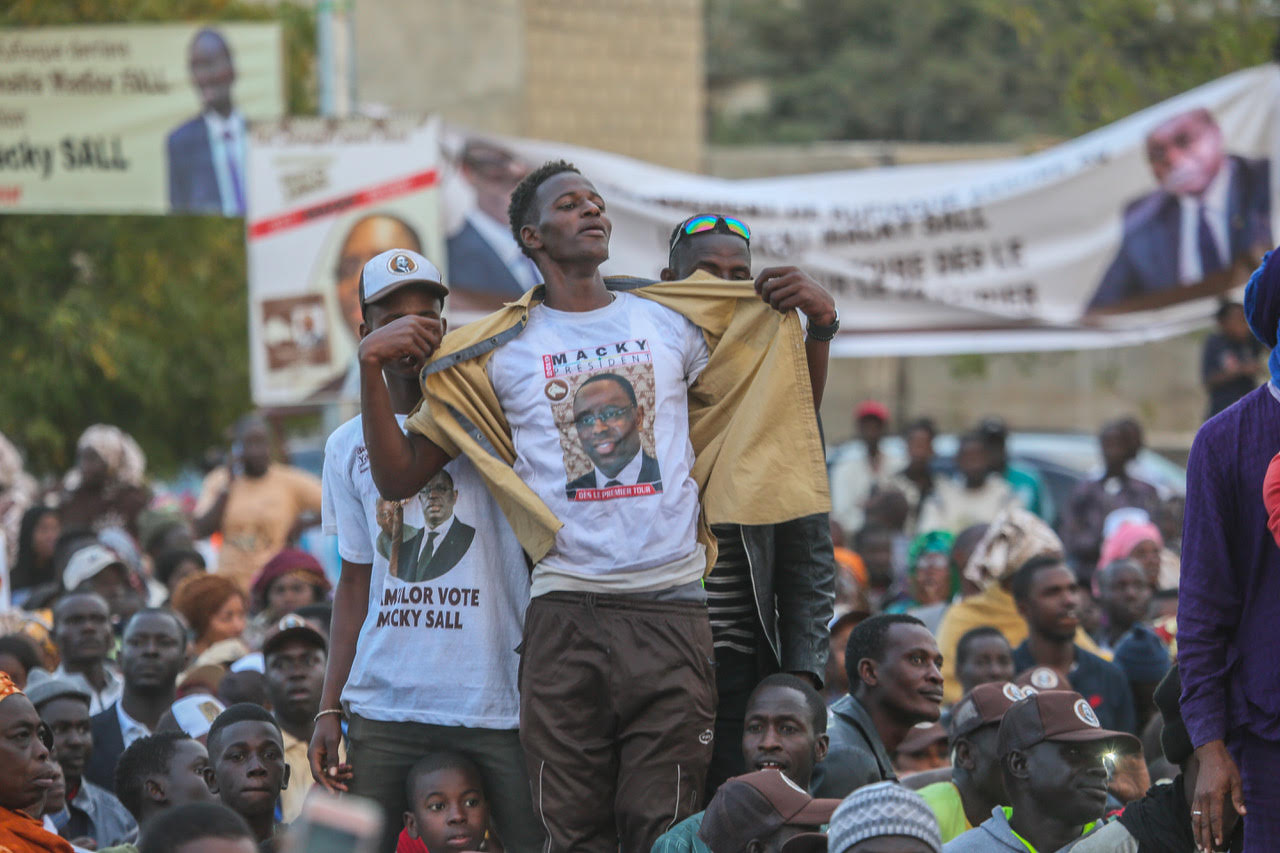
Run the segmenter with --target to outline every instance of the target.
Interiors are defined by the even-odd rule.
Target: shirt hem
[[[343,699],[347,714],[357,715],[365,719],[381,722],[402,723],[413,723],[449,727],[476,728],[498,730],[516,730],[519,726],[518,711],[515,716],[487,716],[473,717],[449,716],[429,714],[407,714],[401,709],[389,709],[364,706],[359,707]]]

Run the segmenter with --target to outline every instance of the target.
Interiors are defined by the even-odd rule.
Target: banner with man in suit
[[[180,213],[236,217],[245,215],[247,134],[251,121],[281,118],[285,109],[282,33],[279,23],[133,24],[7,29],[0,33],[0,212],[47,213]]]

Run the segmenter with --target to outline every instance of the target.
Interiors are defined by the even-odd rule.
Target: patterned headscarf
[[[117,427],[105,424],[96,424],[87,428],[77,441],[77,450],[92,449],[102,458],[106,466],[108,479],[128,485],[139,486],[143,484],[146,465],[145,455],[135,440]],[[68,477],[67,487],[74,490],[80,483],[79,471],[75,468]]]
[[[1009,577],[1031,558],[1044,555],[1064,556],[1065,550],[1061,541],[1051,528],[1035,515],[1021,508],[1009,508],[996,517],[976,547],[963,571],[964,577],[983,589]]]
[[[7,672],[0,671],[0,701],[14,694],[23,694],[23,691],[19,689]]]

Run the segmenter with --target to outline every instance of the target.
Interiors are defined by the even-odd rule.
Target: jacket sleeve
[[[828,514],[818,513],[777,525],[775,535],[775,589],[782,670],[789,672],[810,672],[822,682],[829,653],[829,626],[834,610],[834,559]]]
[[[1181,708],[1194,747],[1226,737],[1226,691],[1229,666],[1228,647],[1240,617],[1240,598],[1235,575],[1231,568],[1228,538],[1232,533],[1231,498],[1222,481],[1221,460],[1214,454],[1203,428],[1191,449],[1188,465],[1187,490],[1178,614],[1178,666],[1182,683]]]
[[[859,746],[854,744],[844,730],[848,725],[838,721],[830,730],[831,742],[827,756],[815,770],[811,785],[813,797],[829,799],[843,799],[856,789],[880,780],[875,757]]]

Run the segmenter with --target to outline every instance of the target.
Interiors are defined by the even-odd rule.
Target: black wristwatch
[[[817,342],[829,342],[833,340],[840,328],[840,324],[838,310],[834,310],[835,316],[832,323],[828,325],[817,325],[811,322],[808,323],[806,328],[807,338]]]

